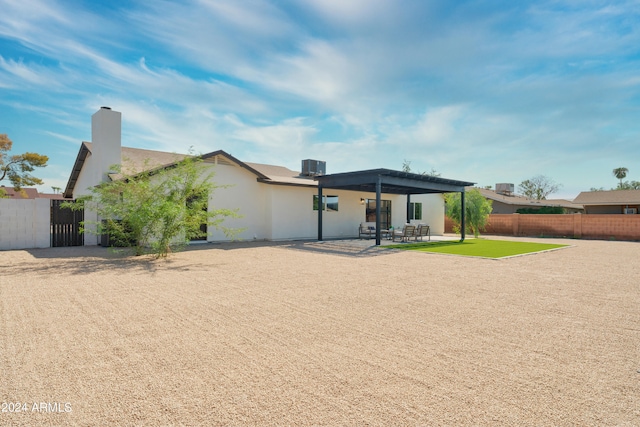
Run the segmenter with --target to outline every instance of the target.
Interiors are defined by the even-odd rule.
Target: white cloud
[[[20,80],[24,82],[30,83],[41,84],[45,83],[44,79],[36,72],[28,67],[21,61],[17,62],[11,59],[7,61],[0,55],[0,69],[16,77]]]
[[[0,0],[0,37],[8,43],[0,58],[0,108],[27,110],[50,126],[40,133],[68,142],[68,135],[89,134],[89,117],[101,104],[122,112],[126,143],[143,148],[185,152],[191,144],[200,152],[223,148],[243,160],[269,162],[297,169],[302,158],[325,159],[331,172],[374,167],[400,167],[406,158],[417,171],[435,168],[448,177],[488,182],[517,181],[542,172],[567,183],[585,176],[582,167],[596,157],[640,171],[640,165],[621,164],[637,157],[637,119],[639,90],[637,48],[640,44],[639,3],[630,2],[602,5],[596,2],[540,2],[503,4],[438,2],[363,0],[252,1],[240,3],[228,0],[156,1],[103,9],[99,2],[89,7],[80,3]]]
[[[371,25],[372,22],[387,20],[393,12],[403,7],[395,2],[387,0],[352,0],[348,1],[338,0],[307,0],[304,2],[314,11],[320,14],[328,24],[335,23],[345,27],[357,25]]]

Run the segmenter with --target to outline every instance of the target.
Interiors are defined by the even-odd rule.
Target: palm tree
[[[624,167],[619,167],[621,168],[615,168],[613,171],[614,176],[618,179],[620,180],[620,187],[622,187],[622,180],[627,176],[628,170],[628,169]]]

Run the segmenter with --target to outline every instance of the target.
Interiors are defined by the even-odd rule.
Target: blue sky
[[[640,180],[640,1],[564,1],[295,0],[258,0],[112,1],[0,0],[0,133],[7,133],[14,142],[14,153],[33,151],[50,156],[49,166],[36,172],[46,182],[39,190],[51,192],[51,186],[65,187],[81,141],[91,139],[90,116],[102,105],[123,113],[123,146],[176,152],[224,150],[244,161],[278,164],[298,171],[302,158],[326,160],[328,173],[377,168],[400,169],[406,158],[415,172],[437,170],[443,177],[476,182],[483,186],[505,181],[515,184],[542,173],[563,186],[553,197],[572,198],[592,187],[613,188],[617,183],[611,169],[627,166],[629,179]]]

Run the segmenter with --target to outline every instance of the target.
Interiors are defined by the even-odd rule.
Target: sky
[[[628,180],[640,180],[640,0],[580,1],[324,0],[150,0],[144,1],[0,0],[0,133],[7,133],[14,143],[12,155],[28,151],[50,156],[48,166],[33,173],[46,181],[38,190],[51,193],[53,185],[64,189],[82,141],[91,141],[91,115],[104,105],[122,113],[123,146],[181,153],[224,150],[242,161],[273,164],[299,170],[303,159],[326,160],[327,174],[377,168],[400,169],[407,160],[413,172],[437,171],[442,177],[474,182],[481,186],[520,182],[541,174],[562,186],[551,198],[574,199],[582,190],[616,187],[613,168],[628,167]]]

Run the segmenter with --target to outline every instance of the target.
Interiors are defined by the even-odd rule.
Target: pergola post
[[[465,192],[464,187],[461,193],[461,241],[462,243],[465,239],[466,233],[466,229],[465,210],[466,212],[465,203]]]
[[[381,231],[380,226],[381,222],[380,220],[381,214],[381,203],[382,181],[382,176],[378,175],[376,186],[376,244],[378,247],[381,243]]]
[[[319,183],[318,188],[318,241],[322,241],[323,239],[322,232],[323,234],[322,225],[322,200],[323,188]]]

